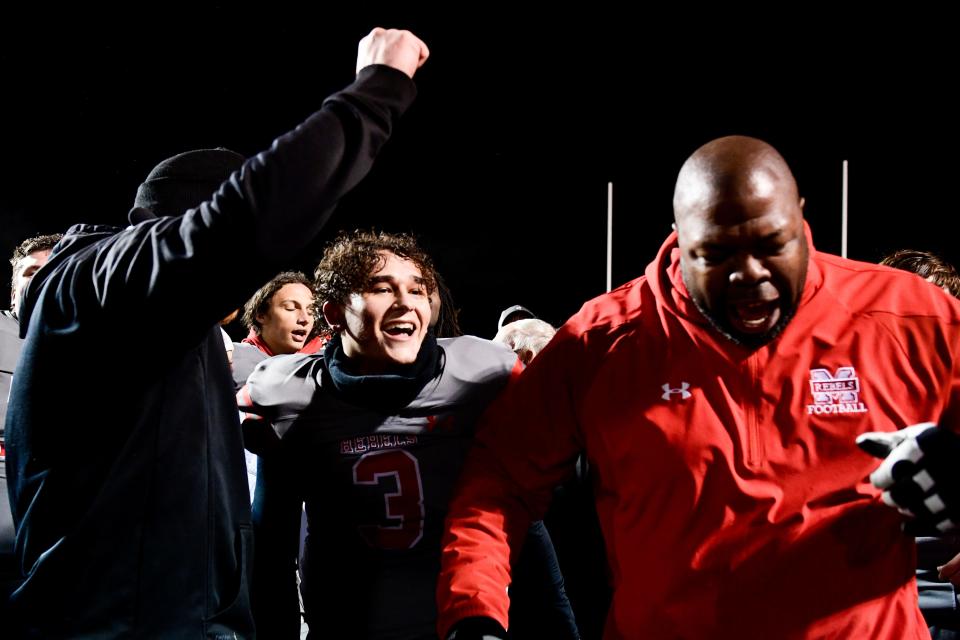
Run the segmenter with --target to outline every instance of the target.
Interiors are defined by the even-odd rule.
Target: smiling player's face
[[[341,333],[344,354],[353,360],[360,373],[377,373],[392,365],[414,363],[430,324],[431,311],[427,288],[421,270],[414,262],[399,257],[388,251],[382,251],[383,264],[369,277],[364,291],[351,294],[349,301],[332,311],[341,318],[344,329]]]

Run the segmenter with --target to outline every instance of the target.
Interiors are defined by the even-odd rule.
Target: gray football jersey
[[[331,384],[321,354],[278,356],[258,364],[239,396],[241,411],[251,414],[243,426],[253,449],[264,457],[263,485],[283,486],[296,494],[279,499],[265,486],[262,495],[266,529],[271,528],[278,501],[284,503],[282,519],[289,520],[300,499],[307,504],[308,532],[305,551],[310,567],[302,589],[308,621],[320,621],[325,632],[350,633],[352,637],[407,637],[433,633],[436,618],[435,585],[439,567],[440,542],[447,505],[470,444],[477,418],[519,368],[516,357],[506,346],[467,336],[437,341],[442,350],[440,371],[410,404],[392,415],[346,402],[329,390]],[[257,555],[278,553],[277,562],[289,563],[290,548],[265,550],[258,540]]]
[[[241,389],[257,365],[267,359],[268,355],[252,344],[240,342],[233,342],[233,360],[231,368],[234,380],[236,390]]]

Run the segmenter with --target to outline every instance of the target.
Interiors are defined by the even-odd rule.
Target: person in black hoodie
[[[224,149],[190,152],[161,163],[142,185],[127,229],[81,224],[70,229],[25,292],[20,311],[24,353],[12,389],[6,426],[9,491],[16,529],[16,553],[26,581],[11,597],[4,632],[12,637],[249,638],[254,636],[247,583],[251,548],[249,498],[233,385],[217,323],[317,237],[338,199],[360,181],[416,92],[411,79],[428,54],[426,46],[410,32],[376,29],[360,42],[356,82],[327,99],[319,111],[246,163]],[[123,336],[151,334],[155,349],[148,359]]]

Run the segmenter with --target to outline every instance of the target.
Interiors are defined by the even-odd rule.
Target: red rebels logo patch
[[[813,398],[813,404],[807,404],[808,414],[814,415],[837,414],[853,414],[866,413],[868,410],[860,399],[860,383],[854,368],[850,366],[839,367],[833,375],[828,369],[823,368],[811,369],[810,374],[810,386]]]

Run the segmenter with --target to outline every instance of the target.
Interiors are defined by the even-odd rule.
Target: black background
[[[454,292],[467,332],[491,336],[501,309],[519,302],[557,325],[605,287],[606,184],[615,182],[614,284],[639,276],[670,229],[673,181],[682,162],[696,147],[717,136],[736,133],[758,136],[777,146],[796,172],[818,249],[840,252],[841,161],[850,160],[850,257],[873,262],[895,247],[923,248],[960,263],[953,222],[957,214],[956,47],[945,15],[870,12],[849,19],[780,5],[781,15],[677,7],[669,14],[634,6],[606,14],[603,5],[580,4],[565,13],[550,5],[518,15],[519,4],[381,10],[367,6],[335,14],[327,7],[281,10],[152,6],[142,15],[6,16],[1,37],[0,248],[5,255],[28,234],[59,231],[78,221],[122,223],[141,179],[162,158],[193,147],[226,146],[249,156],[304,119],[331,93],[352,80],[357,42],[374,25],[410,27],[428,43],[433,56],[417,76],[420,95],[366,182],[343,202],[331,225],[336,228],[375,227],[416,233],[431,251]]]

